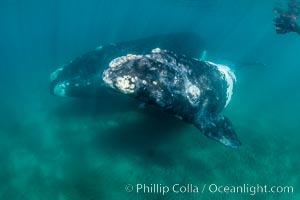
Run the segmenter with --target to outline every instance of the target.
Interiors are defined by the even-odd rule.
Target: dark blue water
[[[133,1],[109,0],[65,1],[5,0],[0,2],[0,92],[0,200],[27,200],[44,199],[71,200],[84,199],[88,200],[119,199],[300,199],[299,189],[300,185],[299,167],[300,99],[299,87],[300,83],[300,37],[296,34],[276,35],[272,22],[274,1],[174,0]],[[142,110],[130,105],[132,100],[120,104],[108,99],[100,101],[53,97],[49,93],[49,76],[52,71],[76,57],[100,45],[178,31],[197,32],[207,44],[207,59],[225,64],[232,64],[255,62],[264,63],[244,66],[236,70],[237,82],[231,102],[223,113],[231,119],[243,144],[241,148],[236,150],[230,149],[206,138],[194,127],[161,112]],[[259,193],[252,195],[248,193],[238,194],[212,193],[208,190],[201,192],[203,186],[212,184],[234,186],[242,185],[293,186],[293,193]],[[178,193],[170,192],[165,195],[158,193],[147,194],[134,191],[129,193],[124,190],[125,184],[162,184],[170,187],[177,183],[183,185],[191,184],[199,186],[199,193]]]

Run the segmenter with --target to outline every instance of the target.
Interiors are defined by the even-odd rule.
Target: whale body
[[[173,52],[157,48],[148,54],[137,54],[139,55],[130,54],[119,57],[111,61],[108,68],[104,72],[102,78],[106,85],[116,91],[133,97],[141,101],[158,107],[169,113],[177,116],[186,122],[194,124],[204,135],[225,145],[234,148],[240,147],[241,143],[236,134],[232,124],[227,117],[220,115],[220,113],[230,102],[233,91],[233,86],[236,79],[234,73],[226,66],[206,61],[199,60],[176,54]]]

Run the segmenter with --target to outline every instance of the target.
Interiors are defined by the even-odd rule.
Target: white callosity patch
[[[57,84],[54,88],[54,94],[57,96],[65,97],[66,95],[66,85],[68,84],[64,82],[62,83]]]
[[[175,63],[171,63],[168,59],[167,61],[161,54],[167,51],[165,50],[161,50],[160,48],[156,48],[152,50],[151,53],[153,54],[149,54],[145,56],[156,61],[157,62],[159,62],[165,64],[173,64]]]
[[[196,106],[199,102],[199,101],[200,97],[199,99],[201,93],[199,88],[197,86],[190,84],[189,83],[186,89],[187,97],[187,98],[192,106]]]
[[[226,138],[223,136],[222,137],[220,140],[221,143],[227,146],[231,146],[231,144],[230,140]]]
[[[120,66],[128,61],[135,59],[142,58],[142,56],[140,55],[129,54],[125,56],[118,57],[114,59],[109,63],[109,67],[114,68],[118,67],[119,66]]]
[[[225,107],[226,107],[231,100],[231,99],[233,92],[233,86],[236,81],[236,77],[234,73],[228,66],[220,64],[216,64],[211,62],[207,62],[210,64],[217,67],[218,70],[224,75],[224,79],[226,80],[228,86],[227,87],[227,91],[226,93],[227,95]]]
[[[114,68],[120,66],[124,63],[127,62],[126,56],[120,56],[122,57],[118,57],[114,59],[109,63],[109,67],[112,68]]]
[[[111,79],[110,80],[110,75],[109,70],[105,70],[103,73],[103,77],[102,78],[105,84],[106,83],[108,86],[113,87],[113,83]]]
[[[128,55],[124,56],[118,57],[112,60],[109,64],[109,69],[105,70],[102,77],[103,81],[110,87],[113,88],[117,88],[122,92],[126,94],[129,93],[133,93],[134,91],[135,85],[134,83],[139,79],[136,77],[132,77],[128,75],[121,76],[116,78],[115,83],[114,82],[110,77],[111,75],[116,69],[117,68],[121,66],[125,63],[131,60],[142,58],[142,55],[126,54]]]
[[[153,53],[160,53],[162,50],[160,48],[156,48],[151,51]]]
[[[56,80],[59,74],[63,69],[64,68],[60,68],[56,70],[52,73],[51,73],[50,77],[50,81],[52,82]]]
[[[127,60],[130,60],[142,58],[142,55],[141,55],[127,54],[126,56]]]
[[[131,83],[132,77],[128,75],[126,75],[122,77],[117,77],[116,82],[116,87],[121,91],[126,94],[131,93],[133,93],[134,92],[135,84]]]

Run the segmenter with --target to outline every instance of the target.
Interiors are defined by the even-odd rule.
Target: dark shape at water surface
[[[165,50],[154,49],[151,54],[141,55],[128,55],[117,58],[110,62],[109,67],[103,74],[103,80],[107,86],[119,92],[132,96],[141,101],[161,108],[168,113],[178,116],[188,123],[192,123],[202,132],[208,137],[230,147],[235,148],[242,145],[237,137],[231,122],[227,118],[220,115],[219,114],[223,109],[230,102],[234,83],[235,83],[235,75],[227,66],[221,65],[206,61],[202,61],[173,53]]]
[[[183,54],[192,57],[199,57],[204,49],[204,46],[202,41],[197,34],[185,32],[177,33],[155,36],[126,42],[122,42],[99,47],[94,50],[76,58],[69,63],[58,69],[52,73],[50,78],[51,80],[50,90],[52,94],[59,96],[82,97],[99,97],[104,98],[108,91],[103,87],[102,74],[104,70],[108,65],[110,61],[117,57],[128,54],[143,54],[148,52],[155,48],[169,49],[179,54]]]

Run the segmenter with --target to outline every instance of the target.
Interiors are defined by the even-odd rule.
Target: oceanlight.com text
[[[179,184],[177,183],[172,185],[156,184],[144,184],[138,183],[136,184],[128,184],[124,187],[126,192],[133,192],[139,194],[158,194],[165,195],[169,193],[195,193],[204,194],[206,193],[217,194],[217,193],[226,195],[227,194],[242,194],[255,195],[259,193],[271,193],[276,194],[274,193],[283,194],[281,193],[290,194],[294,193],[294,186],[272,186],[256,184],[254,185],[249,184],[235,185],[229,185],[207,184],[200,185],[192,184]]]

